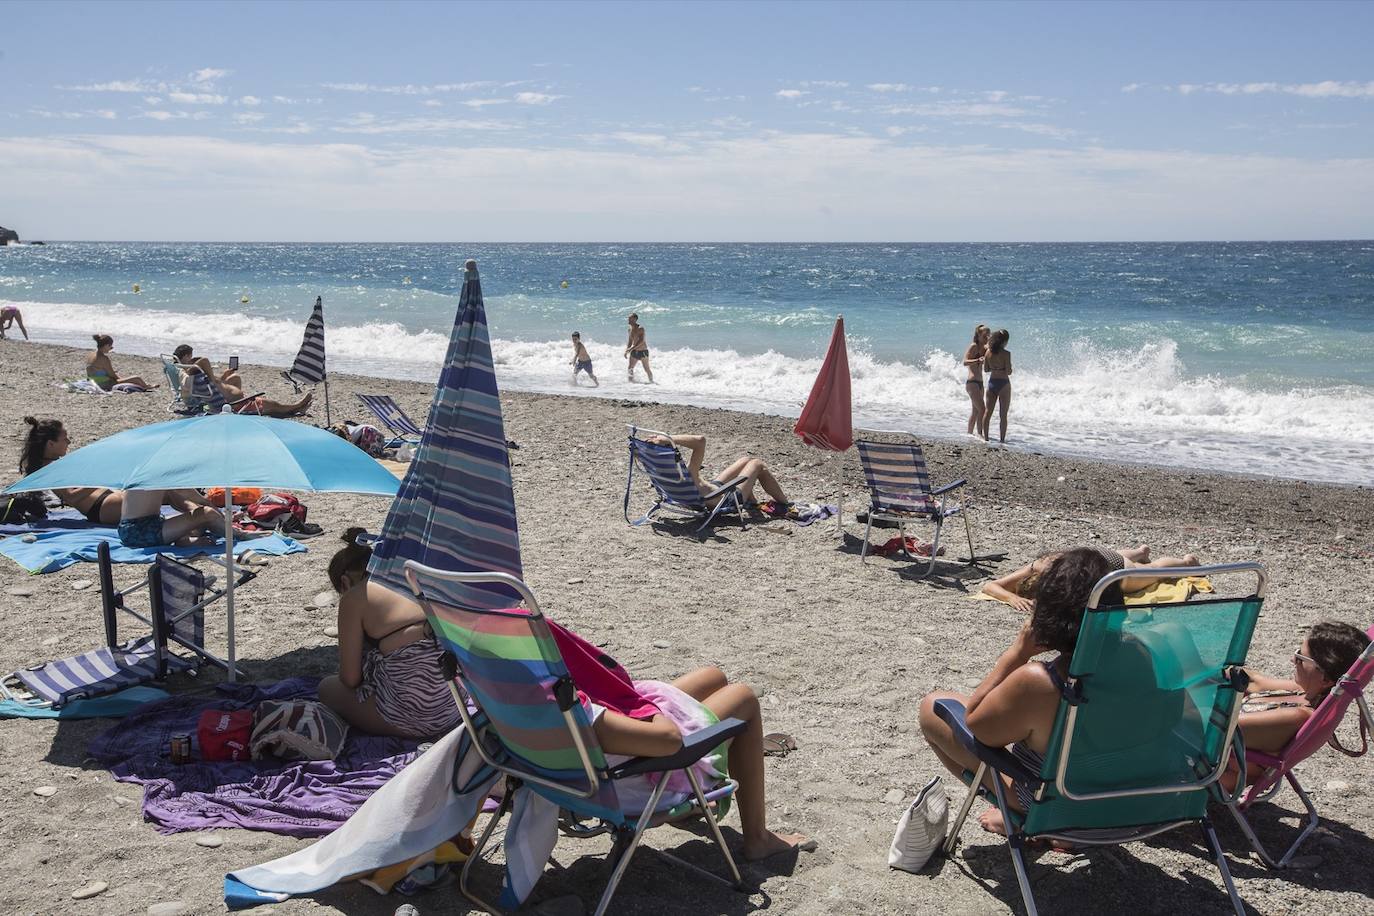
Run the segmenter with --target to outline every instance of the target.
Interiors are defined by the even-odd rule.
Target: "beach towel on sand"
[[[194,734],[202,710],[254,709],[263,700],[317,699],[317,680],[313,678],[293,678],[265,687],[248,684],[218,684],[215,696],[181,696],[140,708],[94,740],[88,752],[118,780],[144,786],[143,814],[161,834],[190,830],[237,827],[300,837],[320,837],[338,828],[378,789],[415,758],[418,742],[408,739],[369,736],[354,731],[335,761],[283,761],[270,758],[255,761],[175,764],[168,757],[169,736],[180,733]]]
[[[130,548],[123,545],[115,528],[89,526],[83,529],[58,530],[39,530],[31,542],[13,536],[0,540],[0,556],[8,557],[29,572],[39,574],[57,571],[81,561],[96,562],[101,541],[109,543],[111,561],[115,563],[152,563],[159,553],[182,559],[207,554],[223,554],[223,541],[218,541],[219,546]],[[236,557],[249,550],[266,555],[283,555],[305,552],[307,548],[293,539],[274,534],[268,537],[234,543]]]

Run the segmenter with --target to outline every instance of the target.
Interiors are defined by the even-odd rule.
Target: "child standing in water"
[[[592,361],[589,354],[580,338],[580,333],[575,331],[572,335],[572,341],[574,348],[574,357],[571,363],[574,368],[572,380],[575,387],[578,382],[578,373],[585,371],[595,387],[599,387],[599,382],[594,374]]]

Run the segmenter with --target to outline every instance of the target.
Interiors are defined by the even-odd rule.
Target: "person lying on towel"
[[[195,489],[126,491],[97,487],[59,489],[54,492],[64,505],[79,510],[94,525],[118,527],[121,542],[130,547],[147,547],[165,545],[187,545],[212,542],[223,530],[224,517]],[[32,473],[66,455],[70,447],[70,438],[61,420],[24,417],[29,428],[19,461],[20,474]],[[163,505],[169,505],[183,513],[163,520],[160,512]],[[209,531],[208,540],[202,540],[202,533]]]
[[[982,593],[998,600],[1028,614],[1034,610],[1034,597],[1039,580],[1049,567],[1065,551],[1051,551],[1040,555],[1034,561],[983,586]],[[1186,554],[1182,557],[1167,556],[1151,559],[1151,549],[1144,544],[1134,548],[1117,550],[1093,546],[1082,548],[1099,552],[1107,560],[1110,570],[1137,568],[1174,568],[1200,565],[1200,560],[1193,554]],[[1129,577],[1121,582],[1122,591],[1129,593],[1149,584],[1154,579],[1133,579]]]

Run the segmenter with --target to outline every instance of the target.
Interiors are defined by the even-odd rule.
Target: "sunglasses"
[[[1296,664],[1301,661],[1305,661],[1315,666],[1317,664],[1315,659],[1298,652],[1295,652],[1292,657],[1294,663]]]

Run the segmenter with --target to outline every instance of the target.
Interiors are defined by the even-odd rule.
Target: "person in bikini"
[[[957,777],[978,768],[978,759],[961,745],[948,725],[935,714],[934,703],[941,699],[954,699],[965,705],[967,726],[981,743],[1007,749],[1032,772],[1040,772],[1053,728],[1089,594],[1096,583],[1112,569],[1103,552],[1090,548],[1077,548],[1058,555],[1039,578],[1032,615],[971,696],[937,691],[921,699],[918,720],[924,739],[941,763]],[[1003,777],[1009,806],[1023,813],[1029,806],[1031,788]],[[980,824],[990,832],[1006,833],[1001,812],[993,805],[979,817]],[[1120,604],[1123,596],[1116,582],[1103,593],[1104,604]],[[1050,661],[1032,661],[1035,656],[1052,650],[1059,654]]]
[[[999,440],[1005,444],[1008,422],[1008,413],[1011,400],[1011,385],[1012,363],[1010,351],[1004,349],[1009,340],[1009,331],[1000,328],[989,336],[987,349],[983,358],[983,367],[987,372],[985,409],[981,429],[984,440],[988,439],[990,422],[994,409],[999,410],[1000,433]]]
[[[990,330],[986,325],[980,324],[974,328],[972,340],[964,356],[963,363],[968,373],[965,383],[965,390],[971,402],[971,411],[968,421],[968,435],[978,434],[987,437],[986,425],[984,421],[985,411],[983,385],[983,357],[986,351]]]
[[[625,354],[628,359],[628,377],[631,382],[635,380],[634,372],[636,363],[641,362],[649,382],[654,383],[653,375],[649,361],[649,350],[647,344],[645,328],[638,323],[638,313],[633,313],[628,316],[629,332]]]
[[[149,384],[140,376],[121,376],[116,372],[108,355],[113,348],[113,338],[106,334],[97,334],[92,336],[97,349],[87,360],[86,373],[88,378],[103,390],[110,391],[117,384],[131,385],[147,390],[158,387],[158,384]]]
[[[579,372],[585,372],[592,382],[594,386],[599,387],[599,383],[593,371],[593,364],[590,356],[580,337],[580,333],[576,331],[572,333],[574,352],[572,363],[573,367],[573,383],[576,387]]]
[[[181,344],[172,352],[184,375],[182,396],[188,399],[194,397],[192,375],[203,374],[209,382],[217,388],[236,413],[282,418],[297,416],[308,409],[313,399],[313,392],[307,392],[303,398],[295,402],[283,402],[261,396],[245,397],[242,378],[237,369],[230,367],[217,374],[208,359],[194,356],[191,345]]]
[[[1040,577],[1056,559],[1062,555],[1064,551],[1052,551],[1040,555],[1031,563],[983,585],[982,592],[1020,611],[1031,613],[1034,609],[1034,598]],[[1131,549],[1114,550],[1095,546],[1083,548],[1099,552],[1107,561],[1111,570],[1134,568],[1170,568],[1199,566],[1200,560],[1192,553],[1179,557],[1168,556],[1151,559],[1151,548],[1145,544]],[[1122,579],[1122,591],[1130,592],[1146,586],[1154,579]]]
[[[6,339],[6,332],[12,324],[17,324],[23,334],[25,341],[30,339],[23,321],[20,309],[11,303],[0,307],[0,339]]]
[[[194,490],[165,490],[127,491],[96,487],[58,489],[54,491],[64,505],[81,512],[92,524],[119,528],[121,540],[127,546],[151,546],[174,543],[187,538],[198,538],[202,532],[223,532],[224,516],[201,494]],[[20,473],[27,475],[61,458],[69,452],[70,440],[61,420],[24,417],[29,429],[19,462]],[[165,519],[161,517],[161,505],[170,505],[182,514]]]
[[[322,679],[319,689],[320,700],[356,727],[370,734],[432,739],[448,732],[462,720],[439,667],[443,650],[429,628],[422,608],[414,600],[368,580],[367,567],[372,555],[371,547],[357,543],[364,530],[352,527],[343,534],[344,545],[329,562],[328,573],[332,586],[340,595],[337,616],[340,673]]]
[[[778,504],[786,506],[790,501],[771,471],[761,458],[746,455],[739,458],[727,466],[710,481],[703,481],[701,474],[706,444],[704,435],[650,436],[647,441],[689,449],[688,470],[699,491],[704,495],[712,492],[725,483],[741,475],[747,479],[737,489],[746,505],[754,503],[754,489],[756,482]],[[709,505],[714,506],[723,496],[719,495],[709,500]]]

